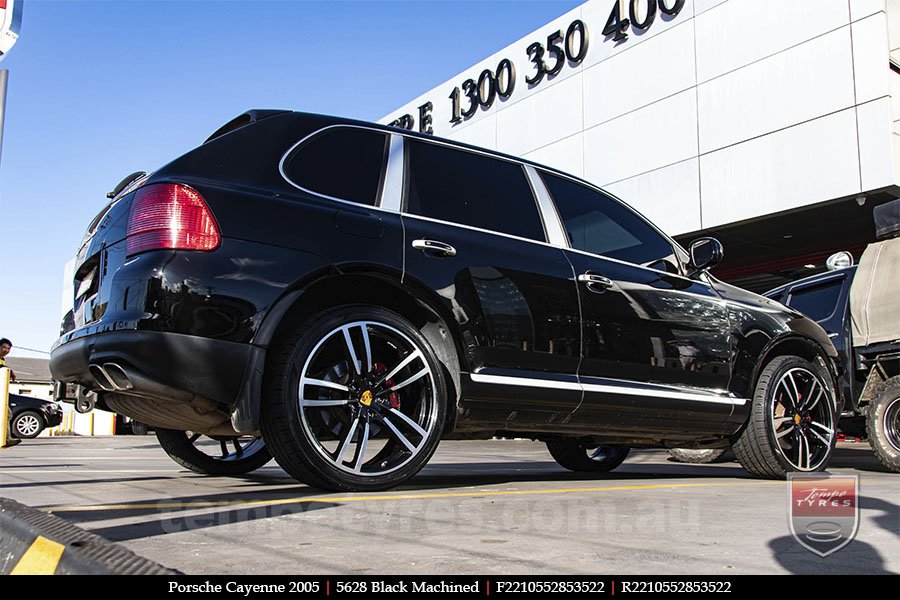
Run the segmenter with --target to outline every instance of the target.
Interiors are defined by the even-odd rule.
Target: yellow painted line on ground
[[[5,475],[44,474],[99,474],[132,473],[176,473],[181,470],[177,468],[152,470],[150,469],[108,469],[106,470],[98,469],[14,469],[6,470],[0,469],[0,475]]]
[[[754,482],[726,483],[653,484],[598,487],[526,490],[479,491],[443,493],[403,494],[388,494],[373,496],[331,496],[297,497],[267,500],[245,500],[139,503],[109,505],[59,506],[42,509],[49,512],[98,511],[162,509],[192,509],[213,507],[256,506],[274,506],[292,504],[321,503],[343,503],[429,499],[539,495],[631,491],[663,489],[725,487],[746,487],[762,485],[785,485],[784,481],[755,481]]]
[[[12,575],[50,575],[54,574],[65,549],[65,546],[42,536],[38,536],[21,558],[10,573]]]

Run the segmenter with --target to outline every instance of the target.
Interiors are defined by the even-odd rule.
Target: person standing
[[[0,338],[0,368],[4,367],[9,368],[5,362],[5,358],[10,352],[12,348],[13,344],[9,339],[5,338]],[[12,380],[16,379],[15,373],[10,367],[10,375]]]

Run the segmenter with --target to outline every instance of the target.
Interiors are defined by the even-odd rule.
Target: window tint
[[[407,212],[414,214],[542,241],[545,240],[542,224],[533,194],[521,165],[439,145],[408,140],[406,148],[409,174],[407,184]]]
[[[291,154],[285,164],[285,173],[292,182],[308,190],[335,198],[371,205],[376,204],[385,163],[388,135],[379,132],[353,128],[338,128],[328,130],[310,139]]]
[[[573,248],[642,265],[660,266],[650,264],[667,259],[672,262],[673,249],[666,239],[634,212],[606,195],[573,181],[546,173],[541,174],[555,203]]]
[[[803,313],[815,321],[822,321],[833,315],[841,289],[841,279],[823,284],[791,291],[789,306]]]

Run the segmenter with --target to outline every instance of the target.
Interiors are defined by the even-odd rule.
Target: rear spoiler
[[[273,109],[252,109],[236,117],[218,129],[208,138],[203,143],[207,143],[237,129],[276,115],[291,112],[287,110]]]

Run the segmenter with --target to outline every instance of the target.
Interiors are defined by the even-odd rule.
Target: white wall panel
[[[497,149],[504,152],[519,155],[532,151],[579,132],[583,129],[582,101],[582,80],[580,75],[568,79],[556,85],[542,90],[527,101],[514,104],[497,113],[498,124],[497,129]]]
[[[851,19],[855,21],[862,19],[875,13],[885,10],[885,0],[849,0]]]
[[[728,72],[837,28],[847,23],[849,18],[847,0],[790,0],[730,0],[717,8],[698,15],[695,19],[697,33],[698,77],[701,82]]]
[[[856,101],[860,104],[889,94],[889,76],[891,72],[889,64],[889,46],[885,13],[881,12],[852,24],[853,49],[855,73]]]
[[[630,51],[639,45],[674,28],[681,27],[691,27],[690,21],[694,12],[694,0],[686,0],[682,10],[674,17],[663,15],[658,10],[654,21],[649,28],[642,32],[629,27],[626,31],[628,35],[627,39],[617,42],[613,42],[611,37],[604,39],[602,32],[609,17],[614,4],[614,0],[596,0],[582,5],[582,13],[584,21],[588,24],[591,34],[591,48],[582,66],[586,68],[615,56]],[[628,18],[628,0],[623,0],[625,11],[624,15]],[[671,5],[673,0],[666,0]]]
[[[605,189],[627,202],[668,234],[676,235],[701,229],[701,213],[698,160],[694,158],[607,186]]]
[[[894,183],[894,163],[892,153],[891,109],[889,98],[883,98],[857,107],[857,113],[860,159],[860,168],[863,191],[874,190]]]
[[[497,126],[497,115],[490,115],[490,116],[453,132],[451,139],[478,146],[488,148],[496,148]]]
[[[710,227],[781,211],[855,193],[860,190],[855,110],[851,109],[701,156],[700,167],[703,226]]]
[[[694,89],[682,93],[586,131],[585,136],[585,177],[601,186],[693,157],[697,155],[696,98]]]
[[[854,105],[853,70],[849,27],[845,27],[710,81],[699,86],[700,152],[704,153]]]
[[[696,85],[696,75],[694,65],[694,33],[692,27],[678,27],[653,38],[614,59],[603,62],[584,70],[585,126],[591,127]]]
[[[727,1],[728,0],[694,0],[694,14],[698,15]]]
[[[583,134],[578,134],[524,155],[524,157],[535,162],[550,166],[580,177],[584,175],[584,159]]]

